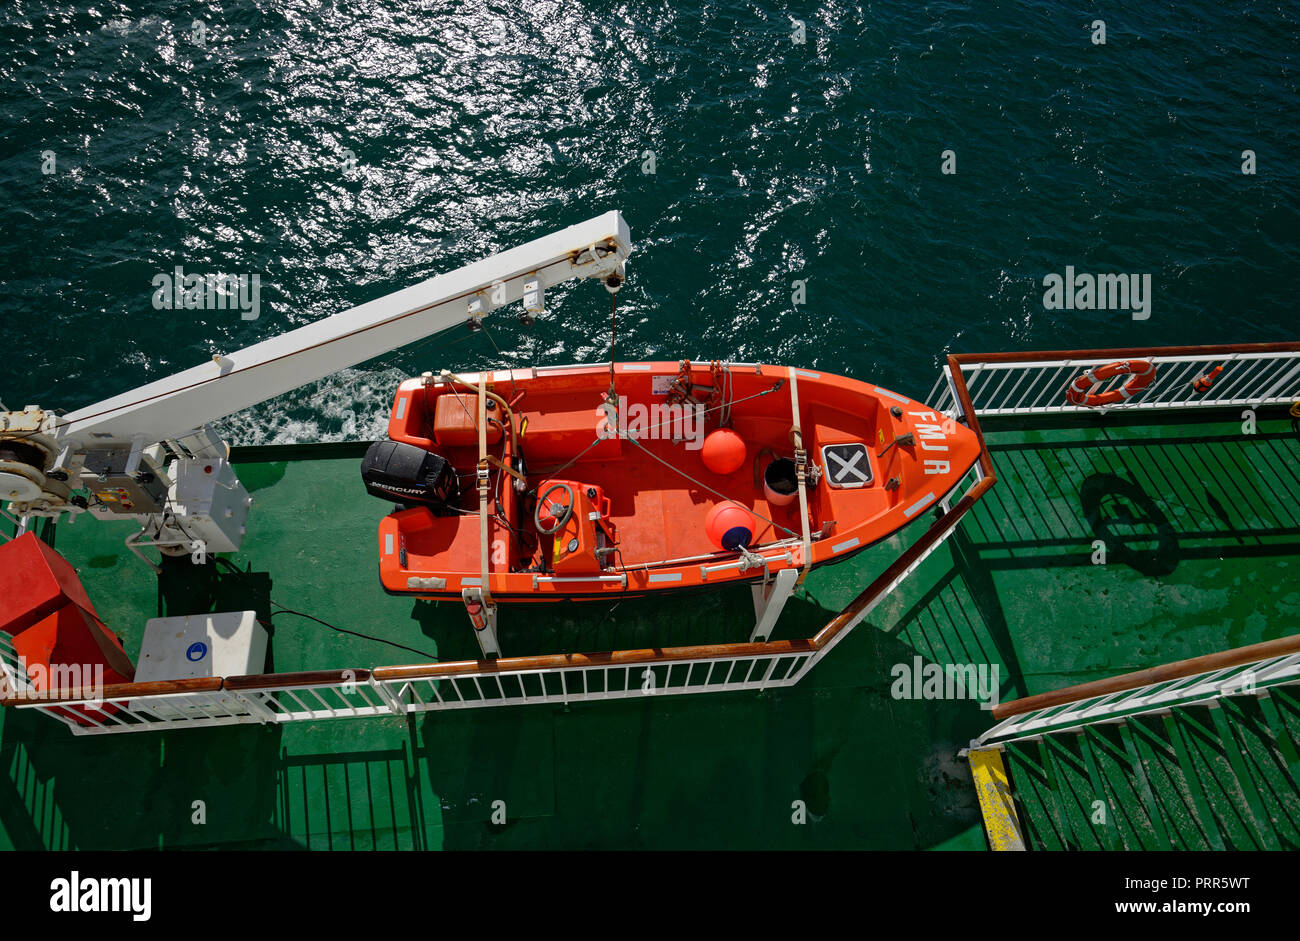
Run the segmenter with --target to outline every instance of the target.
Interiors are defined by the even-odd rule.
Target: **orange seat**
[[[434,423],[434,435],[438,444],[445,447],[474,446],[478,445],[477,395],[450,393],[439,394],[436,401]],[[503,432],[499,418],[494,421],[494,411],[490,410],[488,414],[487,443],[491,445],[500,441]]]
[[[536,466],[567,461],[580,453],[591,459],[616,459],[622,452],[622,442],[616,437],[602,439],[592,447],[598,436],[598,420],[592,409],[576,408],[542,413],[532,412],[522,442],[522,452],[531,465]]]

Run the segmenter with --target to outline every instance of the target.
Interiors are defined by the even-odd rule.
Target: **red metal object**
[[[68,562],[33,533],[29,532],[0,547],[0,630],[16,635],[52,613],[69,601],[92,614],[94,609],[80,582],[75,570]]]
[[[0,630],[12,635],[15,652],[24,659],[30,681],[37,691],[54,694],[71,683],[91,687],[102,678],[103,685],[133,681],[135,668],[112,632],[100,621],[72,565],[30,531],[0,547]]]
[[[35,692],[52,698],[101,695],[105,686],[133,681],[135,671],[129,670],[125,675],[110,667],[96,640],[100,625],[92,626],[92,620],[75,603],[69,601],[53,613],[15,636],[13,646],[26,665],[28,678]],[[79,721],[85,716],[99,721],[85,724],[101,724],[103,714],[118,711],[112,704],[106,704],[97,712],[82,706],[58,707],[55,711]]]

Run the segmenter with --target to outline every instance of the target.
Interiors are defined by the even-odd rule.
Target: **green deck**
[[[74,737],[59,723],[28,710],[4,710],[0,742],[0,845],[15,848],[297,847],[328,848],[983,848],[984,840],[969,774],[956,751],[993,722],[974,702],[893,700],[890,667],[919,655],[929,662],[998,663],[1004,699],[1293,633],[1299,613],[1300,443],[1286,419],[1261,421],[1257,434],[1244,436],[1235,415],[1125,426],[1118,415],[1064,425],[985,423],[1000,482],[947,543],[797,686],[763,692],[670,696],[569,706],[530,705],[391,718]],[[121,546],[132,526],[85,519],[59,527],[54,545],[76,565],[101,615],[136,654],[146,619],[159,613],[256,608],[268,617],[271,600],[349,629],[379,635],[441,659],[473,658],[478,651],[461,608],[387,597],[378,586],[374,529],[386,506],[361,490],[356,449],[321,446],[244,454],[239,471],[256,500],[243,552],[232,558],[248,575],[180,565],[161,583]],[[747,640],[752,620],[746,588],[676,600],[503,609],[501,639],[506,655]],[[426,657],[334,631],[303,618],[277,614],[268,669],[283,671],[422,662]],[[903,545],[893,539],[841,566],[816,572],[787,608],[776,637],[810,636],[863,588]],[[1117,736],[1089,751],[1093,763],[1028,748],[1008,758],[1023,799],[1033,789],[1033,770],[1104,779],[1121,808],[1127,800],[1109,762],[1140,746]],[[1260,799],[1295,813],[1294,768],[1261,778]],[[1052,835],[1071,824],[1048,811],[1026,822],[1033,845],[1088,845]],[[1179,845],[1150,820],[1132,812],[1122,825],[1135,845]],[[1170,784],[1161,793],[1193,815],[1195,800]],[[1091,564],[1094,538],[1111,544],[1107,565]],[[495,800],[505,800],[509,823],[489,823]],[[790,822],[796,799],[808,802],[808,823]],[[206,825],[190,822],[196,800],[206,802]],[[1145,755],[1154,781],[1162,755]],[[1224,756],[1207,753],[1187,760],[1215,763]]]

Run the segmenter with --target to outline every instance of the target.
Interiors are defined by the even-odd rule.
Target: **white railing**
[[[406,715],[424,712],[512,705],[553,704],[788,687],[795,684],[950,536],[962,516],[992,481],[982,467],[988,455],[982,457],[936,505],[945,515],[813,639],[799,641],[729,644],[661,651],[566,655],[292,674],[125,685],[83,696],[49,700],[27,687],[14,687],[18,695],[9,702],[18,708],[36,709],[62,722],[77,736],[137,731]]]
[[[1288,404],[1300,398],[1300,344],[1281,345],[1295,349],[1253,349],[1238,347],[1213,347],[1202,350],[1164,354],[1156,350],[1126,350],[1098,351],[1096,355],[1059,358],[1049,354],[1010,358],[1005,355],[952,357],[933,387],[928,402],[938,410],[953,415],[957,400],[953,374],[954,362],[960,370],[976,414],[981,418],[993,416],[1078,413],[1090,411],[1175,409],[1213,407],[1257,407],[1273,404]],[[1088,368],[1128,359],[1143,359],[1156,364],[1156,376],[1150,385],[1123,403],[1100,408],[1072,405],[1066,401],[1067,386]],[[1122,374],[1098,385],[1092,392],[1101,393],[1121,387],[1130,377]],[[1222,366],[1207,392],[1197,392],[1193,384],[1217,366]]]
[[[410,677],[377,680],[407,713],[504,705],[549,703],[558,704],[705,692],[755,690],[794,685],[805,673],[816,655],[813,650],[730,657],[711,657],[656,663],[622,664],[484,672],[465,675]]]
[[[12,643],[12,638],[7,632],[0,632],[0,698],[17,695],[30,695],[33,690],[24,665]]]
[[[47,701],[34,694],[15,706],[36,709],[66,724],[75,735],[118,733],[159,728],[199,728],[237,724],[272,724],[342,718],[401,716],[434,711],[508,705],[557,704],[707,692],[754,690],[794,685],[805,675],[819,652],[810,649],[729,656],[707,656],[658,662],[619,663],[501,669],[488,666],[450,671],[445,666],[377,668],[373,671],[340,671],[332,678],[300,682],[291,676],[239,677],[210,681],[220,687],[194,690],[172,689],[144,694],[79,697]]]
[[[18,708],[35,709],[61,722],[78,736],[138,731],[407,715],[425,712],[513,705],[555,704],[787,687],[795,684],[955,531],[958,517],[947,517],[942,528],[908,550],[914,555],[906,564],[882,576],[860,599],[812,641],[720,645],[694,656],[670,650],[642,656],[633,653],[521,658],[517,667],[510,660],[385,667],[316,673],[219,678],[110,688],[93,694],[51,700],[25,686],[12,704]],[[985,479],[977,463],[942,501],[945,513]]]
[[[1118,721],[1138,715],[1212,702],[1225,696],[1262,695],[1269,687],[1300,684],[1300,653],[1292,653],[1162,682],[1119,691],[1013,715],[987,731],[971,743],[971,748],[995,747],[1014,740],[1032,739],[1047,734],[1074,732],[1093,724]]]
[[[944,516],[814,637],[804,641],[733,644],[660,651],[629,651],[260,676],[124,685],[78,698],[46,699],[29,684],[9,639],[0,634],[4,695],[10,705],[42,711],[80,735],[166,729],[409,715],[425,712],[510,705],[553,704],[784,687],[795,684],[952,534],[963,513],[994,483],[987,451],[939,505]],[[1092,351],[1073,359],[1070,354],[996,354],[986,357],[952,357],[928,399],[931,406],[976,425],[986,415],[1050,414],[1082,410],[1064,402],[1065,386],[1086,366],[1140,357],[1158,363],[1157,379],[1141,395],[1122,407],[1149,409],[1285,403],[1300,395],[1300,343],[1262,348],[1224,347],[1150,351]],[[1071,729],[1091,722],[1196,702],[1240,691],[1242,670],[1224,670],[1039,710],[1005,720],[972,744],[992,747],[1011,738]],[[1300,681],[1300,653],[1253,663],[1253,689]],[[1218,363],[1225,366],[1208,394],[1193,393],[1190,383]],[[973,415],[961,406],[968,392]]]

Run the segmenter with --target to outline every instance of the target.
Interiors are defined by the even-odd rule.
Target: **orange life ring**
[[[1071,404],[1093,407],[1112,404],[1126,400],[1146,388],[1155,378],[1156,366],[1147,360],[1132,360],[1111,363],[1096,369],[1089,369],[1070,383],[1067,389],[1067,399]],[[1092,394],[1091,390],[1095,384],[1103,382],[1119,375],[1132,375],[1131,379],[1121,387],[1102,394]]]

